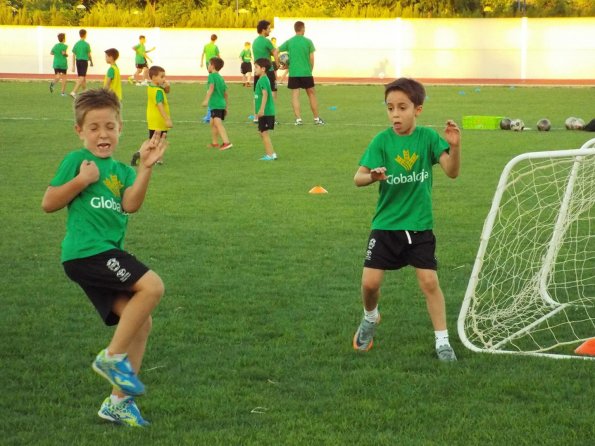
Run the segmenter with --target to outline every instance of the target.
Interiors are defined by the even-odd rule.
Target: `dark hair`
[[[258,58],[254,63],[267,71],[271,68],[271,60],[267,58]]]
[[[143,35],[140,35],[139,38],[140,39],[144,39],[147,38]]]
[[[110,109],[116,112],[118,119],[120,118],[120,113],[121,107],[119,99],[113,91],[101,88],[102,89],[93,89],[87,90],[77,96],[74,103],[74,111],[76,124],[82,126],[88,112],[92,110],[103,109]]]
[[[60,42],[64,42],[65,38],[65,33],[59,33],[57,36],[57,37],[59,41]]]
[[[86,36],[87,32],[85,29],[81,29],[79,32],[79,36],[82,38]]]
[[[113,48],[108,48],[110,49],[105,50],[105,54],[113,58],[114,62],[115,61],[119,58],[119,52],[117,49]]]
[[[165,69],[160,66],[154,65],[149,68],[149,72],[148,73],[150,78],[151,78],[157,75],[162,72],[165,73]]]
[[[305,27],[305,25],[303,21],[296,21],[294,25],[294,30],[295,32],[299,32],[303,30]]]
[[[258,22],[257,27],[256,29],[258,34],[260,34],[270,26],[270,22],[265,20],[262,20]]]
[[[400,78],[386,85],[385,86],[385,102],[388,95],[391,91],[401,91],[406,94],[416,107],[422,105],[423,105],[426,95],[425,89],[421,83],[413,79],[409,78]]]
[[[224,60],[218,57],[212,57],[209,61],[214,67],[217,72],[221,70],[224,65]]]
[[[211,41],[215,41],[217,40],[217,36],[216,34],[212,34],[211,37]]]

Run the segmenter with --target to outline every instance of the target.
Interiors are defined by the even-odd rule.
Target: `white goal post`
[[[573,350],[586,340],[595,337],[595,139],[590,139],[580,149],[524,153],[512,159],[503,170],[481,235],[480,244],[458,320],[458,333],[464,345],[475,352],[512,353],[561,358],[595,359],[591,356],[578,356]]]

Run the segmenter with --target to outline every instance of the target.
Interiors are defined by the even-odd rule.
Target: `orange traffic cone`
[[[324,194],[329,192],[321,186],[316,186],[309,190],[310,195],[311,194]]]
[[[586,341],[578,347],[575,351],[576,354],[584,355],[595,356],[595,338],[591,338]]]

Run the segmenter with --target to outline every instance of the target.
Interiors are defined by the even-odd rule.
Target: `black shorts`
[[[54,73],[57,74],[66,74],[68,70],[59,68],[54,68]]]
[[[252,66],[251,62],[242,62],[241,65],[241,74],[245,74],[253,72],[252,71]]]
[[[135,65],[137,69],[149,68],[148,67],[148,65],[146,61],[145,62],[141,64],[137,64]]]
[[[159,130],[153,130],[149,129],[148,132],[149,130],[149,139],[152,138],[153,134],[157,131]],[[163,130],[161,130],[161,134],[167,134],[167,131]]]
[[[76,67],[77,73],[79,77],[83,77],[86,76],[89,64],[89,60],[81,60],[77,59],[76,62]]]
[[[275,116],[263,116],[258,118],[258,129],[261,133],[266,131],[273,130],[274,130],[275,120]]]
[[[277,91],[276,75],[274,71],[267,71],[267,76],[269,79],[271,86],[271,90],[273,91]],[[254,76],[254,88],[255,90],[256,86],[258,80],[260,76]]]
[[[307,89],[314,88],[315,85],[313,76],[301,77],[295,77],[289,76],[288,81],[288,89]]]
[[[112,312],[113,304],[117,297],[124,295],[132,295],[131,288],[141,277],[149,271],[148,267],[127,252],[117,249],[113,249],[90,257],[67,261],[63,263],[63,267],[68,277],[82,288],[89,298],[106,325],[116,325],[119,321],[119,316]]]
[[[219,118],[223,121],[225,118],[227,111],[224,109],[212,109],[210,110],[211,114],[211,118]]]
[[[385,270],[396,270],[404,267],[410,265],[416,268],[424,269],[437,270],[438,263],[435,256],[436,240],[432,230],[418,231],[390,230],[372,230],[367,244],[364,267]]]

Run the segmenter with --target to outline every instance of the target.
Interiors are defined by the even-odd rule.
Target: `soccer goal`
[[[478,251],[458,320],[458,333],[465,346],[474,351],[482,352],[527,354],[557,358],[595,358],[576,354],[575,349],[595,336],[595,139],[590,139],[579,149],[526,153],[513,158],[503,169],[482,233]]]

